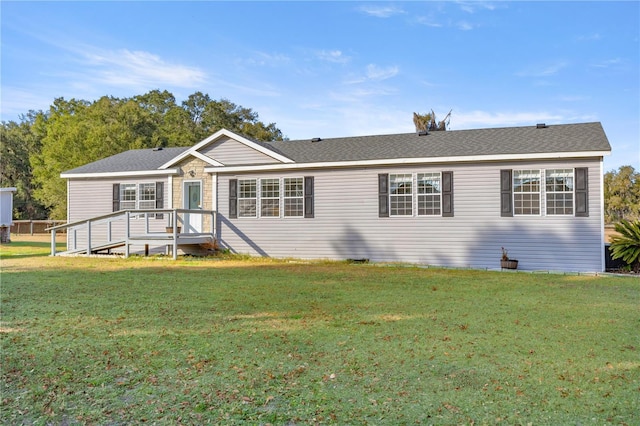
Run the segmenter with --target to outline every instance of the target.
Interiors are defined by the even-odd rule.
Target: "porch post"
[[[56,230],[54,229],[52,229],[51,234],[51,256],[55,256],[56,254]]]

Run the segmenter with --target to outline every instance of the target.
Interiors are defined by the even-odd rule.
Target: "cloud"
[[[567,67],[568,63],[565,61],[561,61],[553,64],[538,66],[534,66],[528,69],[521,71],[517,72],[516,75],[522,77],[548,77],[557,74],[561,70]]]
[[[350,61],[350,58],[346,56],[339,50],[322,50],[317,52],[316,56],[321,60],[334,63],[346,63]]]
[[[491,11],[496,9],[496,5],[490,2],[478,1],[472,1],[474,2],[466,1],[457,1],[456,3],[462,11],[469,13],[475,13],[478,9],[489,10]]]
[[[192,88],[200,86],[206,79],[206,73],[198,68],[178,64],[168,63],[157,55],[143,51],[131,51],[126,49],[110,50],[98,52],[94,50],[86,50],[83,55],[88,66],[95,69],[95,73],[92,78],[113,86],[146,87],[170,86]]]
[[[278,53],[274,54],[263,52],[254,52],[254,56],[237,62],[242,63],[249,65],[256,66],[279,66],[283,64],[287,64],[291,62],[291,59],[287,56],[283,54]]]
[[[473,25],[465,21],[461,21],[456,24],[456,26],[457,28],[464,31],[468,31],[473,29],[474,27]]]
[[[605,60],[597,63],[591,64],[591,67],[598,68],[607,68],[616,67],[621,65],[625,62],[620,58],[615,58],[613,59]]]
[[[368,64],[366,70],[366,75],[369,80],[380,81],[388,79],[393,77],[398,74],[399,70],[398,66],[394,66],[383,68],[379,67],[373,64]]]
[[[368,5],[366,6],[362,6],[358,9],[362,12],[368,15],[380,18],[388,18],[396,15],[405,14],[406,12],[402,9],[395,6],[390,6]]]

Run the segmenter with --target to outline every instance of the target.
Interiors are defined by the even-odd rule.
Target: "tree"
[[[434,113],[433,108],[430,113],[428,113],[421,115],[414,112],[413,115],[413,121],[417,132],[440,131],[446,131],[446,129],[449,124],[452,111],[451,109],[444,119],[438,122],[436,119],[435,111]]]
[[[21,117],[21,123],[11,122],[2,122],[0,129],[0,187],[16,187],[16,192],[13,199],[14,212],[13,217],[17,219],[26,219],[35,220],[47,218],[48,213],[44,206],[34,198],[34,191],[32,169],[29,160],[30,153],[40,151],[39,140],[34,131],[33,125],[38,114],[32,110],[26,115]]]
[[[197,92],[180,105],[176,104],[175,97],[167,91],[154,90],[147,93],[129,98],[119,98],[104,96],[95,101],[55,99],[47,113],[41,113],[31,125],[32,132],[36,137],[40,148],[29,152],[30,165],[33,171],[34,195],[50,212],[50,217],[56,219],[66,219],[66,182],[59,177],[62,172],[128,150],[172,146],[190,146],[223,128],[265,141],[282,140],[282,132],[272,123],[267,125],[258,120],[258,114],[250,109],[239,106],[225,99],[217,101],[211,99],[208,95]]]
[[[604,174],[604,193],[605,215],[605,222],[610,224],[618,222],[624,219],[632,221],[640,219],[640,175],[631,165],[626,165],[620,167],[617,171],[613,170]]]

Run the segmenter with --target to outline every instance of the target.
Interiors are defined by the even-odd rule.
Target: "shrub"
[[[611,238],[611,243],[612,259],[622,258],[631,268],[636,273],[640,272],[640,221],[631,222],[623,219],[615,225],[615,230],[621,235],[617,235]]]

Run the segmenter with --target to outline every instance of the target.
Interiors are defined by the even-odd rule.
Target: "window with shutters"
[[[303,178],[284,178],[284,217],[303,217],[304,213],[304,182]]]
[[[546,206],[546,213],[549,215],[573,215],[574,211],[574,174],[573,169],[552,169],[545,171],[545,184]]]
[[[412,174],[389,174],[390,202],[390,216],[411,216],[413,213],[413,192],[412,190],[413,184],[412,180],[413,178]]]
[[[238,181],[238,217],[257,217],[257,186],[256,179],[243,179]]]
[[[149,183],[119,183],[113,184],[113,211],[126,210],[139,210],[164,209],[164,182],[151,182]],[[162,219],[163,215],[159,213],[154,216],[158,219]]]
[[[417,178],[418,207],[417,211],[419,216],[424,215],[441,215],[441,173],[418,173]]]
[[[539,170],[516,170],[506,169],[500,170],[501,216],[506,217],[517,215],[538,215],[555,216],[562,215],[580,217],[589,217],[588,167],[578,167],[576,168],[566,168]],[[545,207],[544,212],[541,206]]]
[[[247,179],[229,179],[229,218],[297,217],[314,218],[314,179],[311,175],[306,177]]]
[[[427,172],[392,174],[378,174],[378,217],[423,216],[454,217],[453,202],[453,171],[443,171],[441,172]]]
[[[541,182],[540,170],[513,170],[513,191],[514,215],[540,215],[540,180]]]

